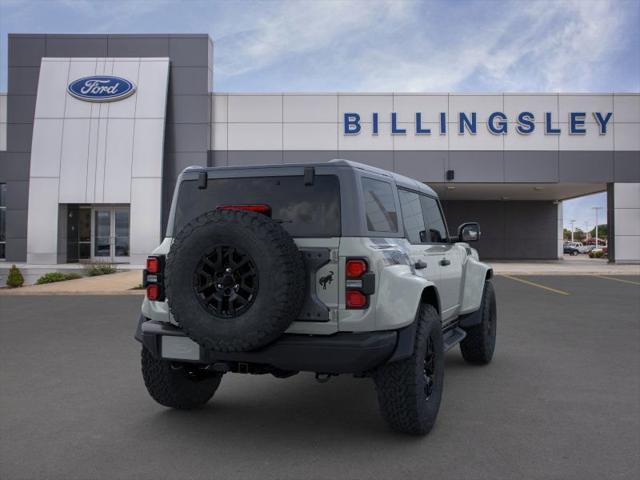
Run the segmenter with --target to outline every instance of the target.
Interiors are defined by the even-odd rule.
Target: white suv
[[[166,238],[148,259],[143,281],[147,290],[136,335],[142,345],[142,373],[150,395],[162,405],[185,409],[202,405],[212,397],[225,373],[269,373],[282,378],[304,371],[314,372],[321,382],[344,372],[374,379],[383,416],[394,430],[425,435],[435,423],[443,388],[444,352],[460,343],[463,358],[472,364],[488,364],[493,357],[496,334],[496,306],[491,267],[479,261],[477,252],[467,244],[481,237],[478,223],[461,224],[455,237],[449,234],[436,193],[421,182],[386,171],[343,160],[316,164],[213,168],[190,167],[180,174],[173,198]]]

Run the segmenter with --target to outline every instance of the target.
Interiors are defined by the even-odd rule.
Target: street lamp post
[[[576,222],[576,220],[572,220],[570,221],[571,225],[571,242],[574,242],[574,225]]]
[[[586,242],[589,238],[589,232],[588,223],[586,220],[584,223],[585,228],[584,233],[584,241],[586,244]]]
[[[594,207],[596,206],[592,207],[595,211],[595,239],[596,243],[595,247],[597,250],[598,246],[598,211],[603,209],[603,207]]]

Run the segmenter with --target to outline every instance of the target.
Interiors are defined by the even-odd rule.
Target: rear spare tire
[[[297,317],[302,307],[305,289],[305,269],[302,256],[292,239],[280,224],[263,214],[240,210],[215,210],[204,214],[189,222],[175,237],[167,259],[165,284],[171,313],[188,336],[205,348],[223,352],[247,351],[266,345],[280,336]]]

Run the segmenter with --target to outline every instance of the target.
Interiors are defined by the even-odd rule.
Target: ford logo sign
[[[106,102],[120,100],[134,94],[136,87],[132,82],[120,77],[103,75],[97,76],[84,77],[76,80],[69,84],[67,89],[69,94],[81,100],[93,102]]]

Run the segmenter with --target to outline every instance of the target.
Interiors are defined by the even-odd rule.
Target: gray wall
[[[39,71],[42,57],[169,57],[171,61],[165,142],[163,191],[163,225],[165,224],[172,190],[177,175],[182,168],[192,164],[207,165],[211,117],[209,95],[212,88],[213,70],[213,45],[208,35],[153,34],[149,35],[56,35],[10,34],[8,45],[7,152],[0,152],[0,182],[7,182],[7,261],[26,261],[27,214],[30,152]]]
[[[212,166],[251,165],[258,163],[306,163],[329,160],[333,158],[343,158],[368,164],[427,182],[444,182],[447,169],[455,171],[455,182],[486,183],[583,183],[640,182],[640,151],[488,151],[468,150],[464,151],[414,150],[394,151],[386,150],[216,150],[212,154]]]
[[[483,259],[557,259],[557,238],[558,205],[553,202],[523,201],[444,201],[443,207],[450,233],[455,235],[460,224],[469,221],[476,221],[480,223],[482,235],[481,240],[474,244]]]

